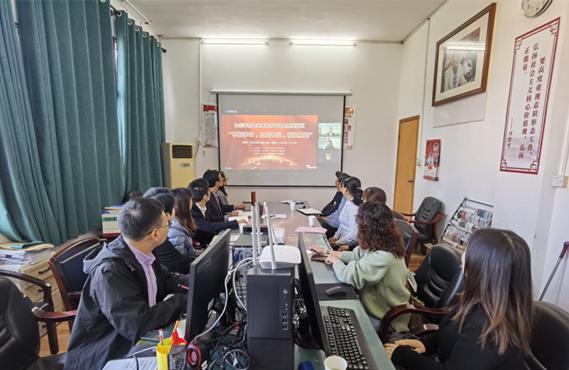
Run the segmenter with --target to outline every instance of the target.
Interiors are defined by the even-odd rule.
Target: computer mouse
[[[342,296],[346,295],[346,291],[344,287],[340,286],[335,286],[331,288],[330,288],[325,291],[328,296]]]

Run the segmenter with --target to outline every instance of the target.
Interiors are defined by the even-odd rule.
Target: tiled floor
[[[58,327],[58,336],[60,352],[61,353],[66,351],[68,344],[70,335],[69,330],[67,323],[61,323]],[[417,253],[413,253],[410,261],[409,270],[414,271],[419,267],[425,256]],[[41,340],[41,344],[40,355],[41,357],[50,355],[49,345],[48,343],[47,336],[43,336]]]

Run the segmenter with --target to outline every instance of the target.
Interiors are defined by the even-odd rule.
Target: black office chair
[[[435,198],[431,197],[426,197],[422,202],[419,208],[415,213],[411,214],[402,213],[403,215],[414,218],[408,222],[412,223],[419,232],[418,244],[424,245],[429,243],[434,245],[438,243],[437,229],[437,224],[444,215],[442,212],[442,202]]]
[[[76,242],[61,250],[49,259],[49,266],[52,271],[60,292],[62,299],[64,310],[69,311],[77,309],[80,299],[83,286],[88,276],[83,270],[83,261],[88,254],[93,253],[98,253],[103,246],[103,240],[95,237],[91,237]],[[68,322],[70,332],[72,331],[73,319]]]
[[[435,245],[416,272],[414,277],[418,288],[413,296],[425,306],[409,304],[397,306],[388,311],[382,319],[379,334],[380,340],[385,343],[388,334],[388,330],[393,320],[403,314],[415,314],[431,318],[438,322],[437,318],[441,318],[449,312],[458,299],[457,294],[463,290],[463,276],[460,252],[454,248],[444,245]],[[436,330],[438,327],[430,322],[421,321],[419,325],[410,325],[410,331],[415,334],[421,334]]]
[[[405,245],[405,261],[407,268],[409,265],[410,259],[413,251],[417,242],[418,237],[419,233],[415,227],[409,223],[405,221],[400,219],[395,220],[397,226],[403,237]]]
[[[63,370],[65,354],[39,358],[40,344],[39,328],[37,320],[52,323],[64,321],[75,316],[75,312],[46,312],[34,306],[31,301],[20,292],[13,282],[6,278],[0,277],[0,323],[0,363],[3,369],[18,370],[34,370],[38,369],[57,370]],[[27,278],[36,279],[28,275]]]
[[[532,353],[526,359],[526,364],[530,370],[565,370],[569,369],[569,351],[565,348],[569,342],[569,313],[552,304],[544,302],[534,302],[534,322],[531,339],[530,347]]]

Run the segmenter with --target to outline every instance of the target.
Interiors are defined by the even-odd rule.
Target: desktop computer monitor
[[[185,338],[188,343],[200,333],[202,332],[208,321],[208,314],[211,308],[212,301],[225,289],[225,280],[228,272],[229,260],[229,250],[230,234],[231,230],[227,229],[219,235],[218,239],[211,244],[207,248],[190,266],[186,329]]]
[[[330,350],[326,336],[326,331],[318,299],[317,291],[312,269],[310,257],[308,256],[302,234],[299,233],[299,247],[303,261],[298,266],[298,271],[301,288],[304,301],[308,315],[312,337],[318,347],[325,351],[325,353],[330,353]]]

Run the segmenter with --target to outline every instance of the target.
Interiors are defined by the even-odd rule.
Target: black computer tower
[[[248,270],[247,279],[247,351],[251,360],[251,370],[291,370],[294,365],[294,349],[292,320],[294,305],[294,270],[289,268],[274,270],[264,270],[259,267]]]

